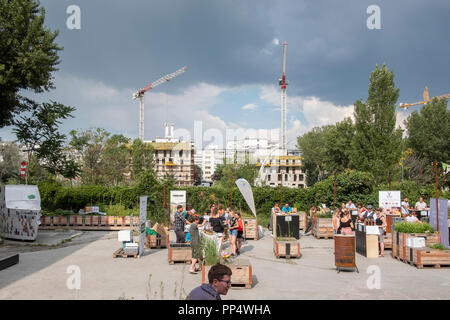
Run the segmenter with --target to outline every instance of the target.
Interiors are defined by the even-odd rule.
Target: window
[[[301,174],[299,176],[299,181],[304,181],[304,176],[305,175]]]
[[[270,173],[268,176],[267,174],[267,178],[269,182],[271,178],[271,177]]]
[[[286,173],[285,175],[285,181],[289,180],[288,179],[288,175]]]
[[[294,174],[293,177],[293,178],[294,183],[297,179],[297,175]]]
[[[181,151],[183,150],[179,151],[179,156],[181,159],[183,155],[183,151]]]
[[[280,174],[278,174],[278,181],[282,181],[281,180],[282,175]]]

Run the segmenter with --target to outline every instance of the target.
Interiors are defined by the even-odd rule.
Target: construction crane
[[[286,152],[286,102],[286,85],[288,84],[286,80],[286,57],[287,43],[288,42],[284,41],[283,46],[283,62],[282,77],[279,81],[279,85],[281,86],[282,92],[281,98],[282,120],[282,126],[281,128],[282,132],[282,136],[281,147],[284,153],[285,152]]]
[[[139,127],[139,139],[144,142],[144,95],[148,90],[152,89],[161,84],[169,81],[187,70],[186,66],[172,73],[162,77],[159,79],[149,84],[145,87],[138,90],[132,96],[133,100],[139,98],[140,100]]]
[[[430,99],[429,95],[429,91],[428,86],[426,86],[423,93],[423,97],[424,101],[413,103],[408,104],[404,104],[400,103],[399,108],[407,108],[411,106],[426,104],[428,103],[435,98],[441,99],[442,98],[450,99],[450,94],[441,95],[439,96],[433,97]]]

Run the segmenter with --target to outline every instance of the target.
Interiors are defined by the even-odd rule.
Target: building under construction
[[[194,184],[194,174],[195,170],[194,159],[194,143],[189,141],[181,141],[174,137],[174,124],[165,123],[165,138],[157,138],[153,141],[144,141],[150,144],[155,149],[155,172],[158,179],[164,179],[170,176],[174,178],[177,186],[188,186]]]

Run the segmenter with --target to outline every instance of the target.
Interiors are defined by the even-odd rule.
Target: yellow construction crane
[[[436,98],[440,99],[443,98],[450,99],[450,94],[441,95],[439,96],[433,97],[430,99],[429,95],[429,91],[428,86],[426,86],[423,93],[423,97],[424,101],[414,103],[406,104],[402,104],[402,103],[397,107],[402,108],[407,108],[411,106],[420,105],[428,103],[433,99]]]

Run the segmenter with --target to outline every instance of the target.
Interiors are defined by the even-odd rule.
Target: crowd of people
[[[220,247],[225,241],[225,234],[228,234],[231,256],[239,256],[242,245],[243,238],[243,229],[244,223],[240,212],[236,211],[229,207],[224,209],[222,204],[212,204],[209,209],[205,212],[203,216],[199,215],[192,207],[189,203],[184,211],[182,205],[177,205],[177,210],[174,216],[174,230],[176,237],[176,243],[190,243],[192,252],[192,257],[191,266],[188,272],[195,274],[202,269],[196,265],[199,264],[201,267],[202,260],[201,239],[200,232],[211,232],[216,239],[217,247],[217,251],[220,251]]]

